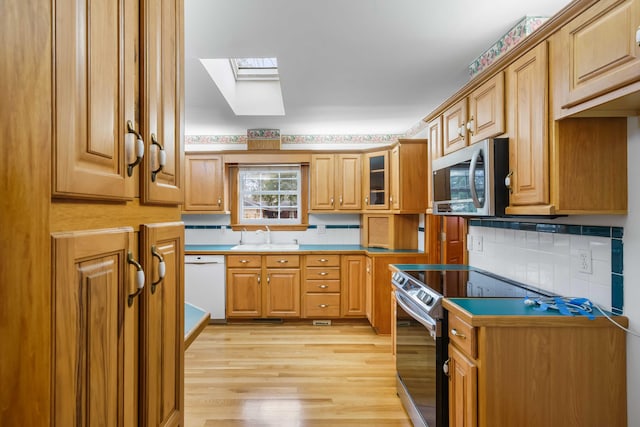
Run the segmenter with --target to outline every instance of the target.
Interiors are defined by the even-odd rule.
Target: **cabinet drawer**
[[[265,257],[267,267],[299,267],[300,262],[299,261],[300,256],[296,255],[269,255]]]
[[[465,322],[457,316],[454,315],[449,317],[449,330],[448,335],[451,343],[453,343],[469,356],[473,358],[477,357],[476,334],[475,328]]]
[[[305,317],[339,317],[340,313],[340,294],[306,294]]]
[[[261,255],[227,255],[227,267],[261,267]]]
[[[314,267],[312,268],[307,268],[305,274],[305,279],[308,280],[333,279],[340,279],[340,268],[324,268]]]
[[[304,284],[304,292],[319,292],[323,293],[330,292],[340,292],[340,280],[329,279],[327,280],[306,280]]]
[[[340,267],[340,255],[309,255],[305,257],[305,262],[306,266],[316,267],[317,266],[331,266]]]

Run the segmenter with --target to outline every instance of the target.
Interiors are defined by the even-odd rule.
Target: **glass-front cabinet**
[[[373,209],[389,209],[389,203],[388,195],[389,187],[389,158],[388,151],[384,151],[374,152],[365,154],[365,178],[364,205],[366,210]]]

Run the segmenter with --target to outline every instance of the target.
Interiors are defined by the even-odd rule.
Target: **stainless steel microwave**
[[[505,179],[509,171],[508,138],[495,138],[481,141],[465,148],[433,160],[432,165],[433,177],[432,181],[433,189],[433,213],[439,215],[474,216],[504,216],[509,197],[509,191],[505,184]]]

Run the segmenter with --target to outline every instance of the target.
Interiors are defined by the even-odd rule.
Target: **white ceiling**
[[[277,128],[285,135],[350,134],[401,134],[407,131],[469,80],[468,65],[526,15],[551,16],[570,1],[566,0],[449,0],[442,2],[427,0],[185,0],[185,135],[245,135],[248,128]],[[286,115],[282,116],[235,116],[198,58],[277,57]]]

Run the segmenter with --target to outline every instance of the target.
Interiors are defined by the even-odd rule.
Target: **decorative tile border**
[[[247,135],[185,135],[185,144],[247,144]]]
[[[624,231],[623,227],[572,225],[539,223],[519,222],[502,221],[479,219],[470,219],[469,226],[510,229],[516,230],[563,234],[611,238],[611,290],[612,312],[615,314],[623,314],[624,298],[623,255],[623,240]]]
[[[490,65],[499,57],[513,48],[550,18],[546,17],[540,17],[526,16],[519,22],[492,46],[472,62],[469,66],[469,72],[471,79]]]
[[[324,143],[339,144],[355,144],[364,143],[369,144],[373,143],[378,144],[390,144],[396,141],[402,135],[394,134],[356,134],[354,135],[284,135],[280,138],[282,143],[293,144],[320,144]]]
[[[281,135],[279,129],[247,129],[247,139],[279,139]]]

